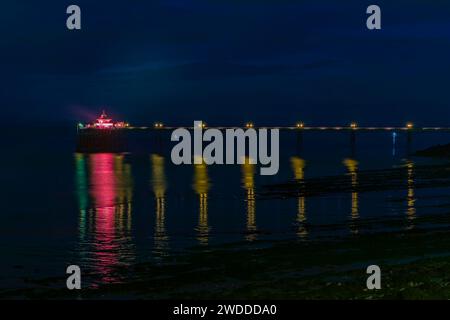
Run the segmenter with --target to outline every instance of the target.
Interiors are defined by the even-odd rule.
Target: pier
[[[427,132],[446,131],[450,132],[450,127],[415,127],[409,128],[405,126],[389,127],[355,127],[353,128],[349,126],[307,126],[303,127],[291,126],[253,126],[252,129],[277,129],[281,131],[285,130],[308,131],[347,131],[370,132],[402,131],[419,132]],[[151,126],[128,126],[122,130],[133,131],[149,131],[166,130],[171,131],[180,128],[184,128],[194,130],[194,126],[163,126],[159,127]],[[244,125],[242,126],[204,126],[203,129],[213,128],[221,130],[232,129],[250,129]],[[87,130],[94,130],[91,128],[79,128],[80,131]]]
[[[78,124],[77,129],[77,152],[119,152],[128,151],[128,133],[135,132],[169,132],[181,128],[192,130],[197,129],[193,126],[174,126],[166,125],[162,122],[156,122],[152,125],[148,126],[134,126],[122,121],[116,123],[103,112],[99,118],[94,122],[90,124]],[[439,132],[450,132],[450,127],[416,127],[410,121],[403,126],[359,126],[355,121],[346,126],[309,126],[302,122],[298,122],[293,125],[287,126],[258,126],[252,122],[247,122],[240,126],[208,126],[205,122],[201,122],[201,128],[205,130],[212,128],[220,130],[259,129],[290,131],[297,133],[299,146],[303,144],[303,132],[336,132],[349,133],[351,153],[353,156],[356,151],[356,147],[357,133],[368,132],[389,132],[396,133],[404,132],[406,135],[406,149],[409,155],[412,151],[412,140],[413,133]],[[162,136],[158,134],[154,136],[155,145],[160,149],[163,145]]]

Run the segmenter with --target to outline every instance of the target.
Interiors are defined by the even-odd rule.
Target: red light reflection
[[[117,265],[119,261],[118,256],[118,244],[116,240],[115,227],[115,211],[116,189],[116,181],[114,169],[114,154],[93,154],[91,157],[91,194],[94,202],[96,214],[95,219],[94,262],[96,271],[102,275],[102,282],[116,282],[117,280],[111,273],[113,267]]]

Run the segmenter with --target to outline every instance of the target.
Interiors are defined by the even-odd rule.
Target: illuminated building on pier
[[[83,125],[84,124],[79,124],[80,129],[81,128],[86,128],[103,129],[107,129],[124,128],[129,127],[129,124],[125,122],[121,121],[122,122],[113,122],[113,120],[107,116],[106,112],[104,111],[103,111],[99,118],[97,118],[95,122],[91,124]]]

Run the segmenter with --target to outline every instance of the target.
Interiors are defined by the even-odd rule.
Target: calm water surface
[[[433,161],[406,157],[406,137],[399,133],[394,141],[392,133],[362,133],[357,136],[356,150],[351,151],[349,133],[305,133],[301,145],[294,133],[281,134],[281,148],[280,171],[276,176],[260,176],[258,167],[253,165],[209,166],[204,165],[174,166],[170,160],[170,143],[163,143],[154,148],[150,143],[132,153],[122,154],[105,153],[93,154],[74,153],[74,131],[56,128],[52,130],[35,130],[28,132],[8,131],[9,140],[2,161],[4,183],[0,233],[2,256],[0,287],[7,288],[29,286],[29,280],[53,276],[63,276],[67,264],[77,264],[96,276],[93,284],[125,281],[111,272],[118,266],[128,266],[145,261],[158,262],[161,258],[194,249],[208,250],[224,243],[257,243],[261,240],[297,239],[301,241],[312,241],[323,238],[338,239],[360,233],[400,230],[422,227],[417,221],[417,217],[447,213],[450,196],[449,188],[431,188],[415,189],[415,168]],[[267,198],[259,195],[264,186],[294,180],[301,181],[319,177],[348,175],[350,184],[358,185],[360,172],[367,170],[401,168],[405,171],[404,189],[391,191],[363,192],[337,192],[311,197]],[[416,149],[450,141],[446,134],[427,133],[414,135],[412,146]]]

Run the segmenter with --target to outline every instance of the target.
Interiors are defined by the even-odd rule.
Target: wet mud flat
[[[415,154],[417,156],[427,157],[440,158],[450,158],[450,144],[440,144],[438,145],[432,146],[428,148],[421,150],[417,151]]]
[[[258,193],[259,198],[263,199],[278,198],[285,198],[303,196],[321,196],[330,194],[356,192],[360,193],[371,192],[397,190],[404,190],[413,183],[415,189],[432,188],[444,188],[450,186],[450,161],[448,164],[412,166],[407,162],[402,166],[389,169],[375,170],[357,171],[343,175],[329,176],[298,180],[293,180],[283,183],[264,186]]]

